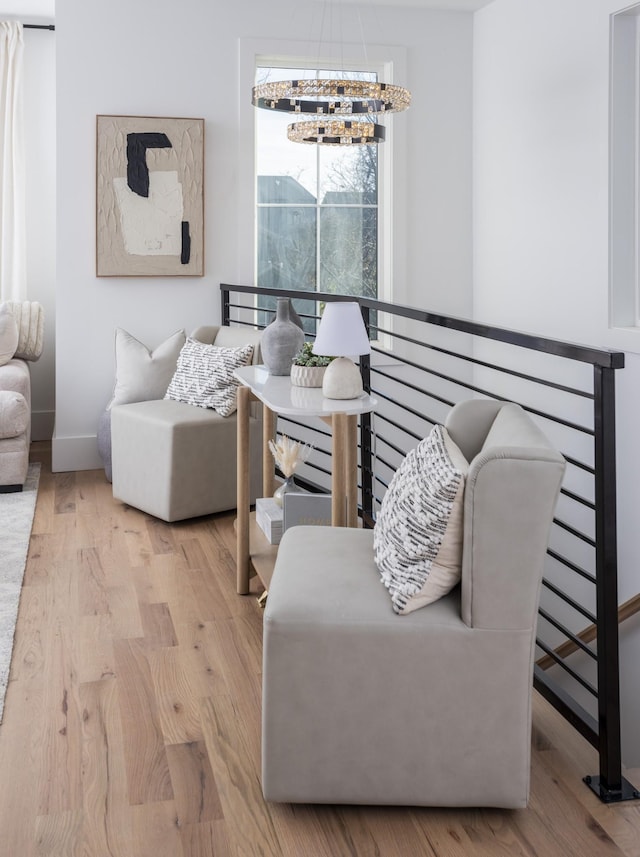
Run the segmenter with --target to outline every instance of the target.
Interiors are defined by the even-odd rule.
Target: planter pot
[[[291,368],[291,383],[296,386],[303,387],[322,387],[323,379],[326,367],[314,366],[299,366],[294,364]]]

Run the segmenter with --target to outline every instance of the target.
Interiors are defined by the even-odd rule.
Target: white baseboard
[[[97,438],[94,434],[90,436],[70,437],[53,437],[52,444],[52,472],[59,472],[102,469],[103,465],[98,452]]]

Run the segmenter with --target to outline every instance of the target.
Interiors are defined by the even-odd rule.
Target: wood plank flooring
[[[226,857],[230,855],[286,855],[290,857],[453,857],[640,856],[640,802],[604,807],[581,781],[583,774],[598,772],[595,752],[540,697],[535,697],[532,760],[532,794],[529,808],[521,811],[298,806],[265,804],[260,786],[261,611],[255,600],[261,589],[254,579],[250,596],[235,595],[233,515],[220,515],[170,526],[114,501],[102,471],[51,474],[48,448],[35,444],[32,456],[44,462],[18,622],[10,682],[0,734],[0,857]],[[640,784],[640,770],[626,775]]]

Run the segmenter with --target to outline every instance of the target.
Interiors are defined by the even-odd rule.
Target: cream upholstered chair
[[[236,507],[236,414],[221,416],[214,410],[168,399],[161,399],[114,406],[111,411],[111,445],[113,497],[168,522],[229,510]],[[193,332],[192,338],[204,343],[225,347],[233,347],[254,344],[253,363],[260,363],[260,331],[238,327],[204,326]],[[251,499],[255,500],[260,488],[262,447],[260,411],[255,409],[250,420],[250,443]]]
[[[10,301],[0,304],[0,493],[21,491],[28,472],[31,435],[31,375],[29,363],[39,360],[44,346],[44,311],[42,305],[35,301]],[[11,318],[12,332],[5,326],[7,312]],[[6,350],[10,338],[11,348]]]
[[[520,406],[475,399],[453,407],[445,426],[470,463],[465,487],[462,580],[446,597],[404,616],[394,613],[374,560],[372,531],[321,527],[298,527],[287,530],[281,542],[264,618],[263,711],[263,793],[268,800],[284,802],[525,807],[529,794],[532,672],[538,600],[549,529],[564,469],[564,460]]]

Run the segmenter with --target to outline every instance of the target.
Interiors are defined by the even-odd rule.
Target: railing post
[[[617,558],[616,460],[615,423],[615,374],[613,369],[595,365],[594,370],[594,431],[596,562],[596,604],[597,626],[598,730],[599,776],[585,776],[585,783],[606,803],[638,797],[638,793],[622,776],[620,716]]]
[[[230,321],[230,289],[221,286],[221,325],[228,326]]]
[[[360,421],[360,446],[362,517],[365,525],[373,526],[373,455],[372,432],[372,413],[361,414]],[[360,365],[365,393],[370,393],[371,389],[370,376],[370,355],[361,355]],[[368,334],[370,329],[370,311],[368,307],[360,305],[365,327]]]

